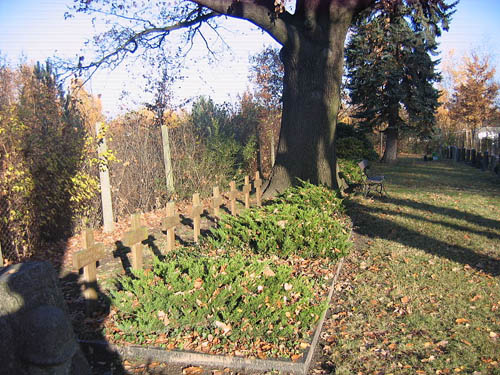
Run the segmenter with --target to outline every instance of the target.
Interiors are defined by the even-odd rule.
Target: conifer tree
[[[428,25],[424,17],[409,5],[394,8],[389,1],[387,6],[360,19],[354,27],[354,32],[346,49],[346,61],[348,72],[348,87],[352,104],[359,108],[355,117],[363,120],[366,125],[384,131],[387,137],[386,149],[383,158],[387,163],[397,160],[397,147],[398,137],[403,130],[411,129],[419,135],[430,133],[435,123],[434,115],[438,104],[439,91],[433,87],[433,83],[438,81],[440,77],[435,68],[438,61],[432,59],[431,55],[435,54],[437,46],[435,38],[440,34],[440,29]]]

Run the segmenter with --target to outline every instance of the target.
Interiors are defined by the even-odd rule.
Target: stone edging
[[[316,328],[310,347],[306,352],[305,358],[298,362],[294,362],[287,360],[275,360],[253,359],[231,356],[214,355],[194,352],[172,350],[170,351],[165,349],[152,347],[148,348],[139,346],[121,346],[110,344],[104,341],[99,341],[79,340],[80,344],[118,353],[123,359],[148,361],[155,362],[160,362],[177,365],[194,365],[212,368],[228,368],[237,370],[258,371],[270,371],[274,370],[291,373],[299,375],[306,375],[309,369],[329,307],[323,313]],[[344,259],[343,257],[337,265],[336,273],[331,284],[327,300],[329,306]]]

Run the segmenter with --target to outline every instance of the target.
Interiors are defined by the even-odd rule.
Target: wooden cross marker
[[[236,199],[238,195],[238,190],[236,189],[236,185],[235,181],[231,181],[230,184],[229,201],[230,199],[230,211],[233,216],[235,216],[237,215],[236,206]]]
[[[198,193],[195,193],[192,200],[193,204],[191,212],[191,218],[193,219],[194,229],[194,240],[197,244],[200,233],[200,228],[201,220],[200,216],[203,212],[203,207],[200,203],[200,198]]]
[[[246,209],[250,208],[250,194],[252,185],[251,184],[249,180],[249,176],[245,176],[245,182],[243,187],[243,191],[245,200],[245,207]]]
[[[77,271],[83,268],[84,292],[84,297],[86,301],[87,313],[90,314],[96,309],[98,297],[96,287],[97,289],[97,278],[96,271],[97,267],[96,263],[104,257],[104,243],[95,243],[94,238],[94,234],[92,230],[87,228],[82,232],[84,250],[76,252],[73,256],[73,268]]]
[[[222,205],[223,201],[223,199],[220,194],[219,188],[218,186],[213,188],[212,206],[214,213],[215,216],[220,217],[220,206]]]
[[[167,252],[170,252],[175,246],[175,227],[180,224],[180,219],[179,215],[175,211],[175,202],[171,201],[167,203],[166,210],[166,214],[167,216],[162,219],[162,230],[167,232]]]
[[[259,171],[256,171],[255,175],[254,186],[256,190],[256,194],[257,206],[259,206],[259,208],[262,204],[261,200],[262,194],[262,181],[260,178],[260,176]]]
[[[143,268],[143,246],[141,242],[148,238],[148,231],[147,227],[141,225],[141,218],[139,213],[131,215],[131,230],[125,233],[124,237],[122,242],[125,247],[130,247],[132,250],[132,268],[138,270]]]

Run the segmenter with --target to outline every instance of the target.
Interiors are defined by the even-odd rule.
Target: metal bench
[[[362,186],[364,196],[366,197],[370,191],[378,192],[381,196],[385,194],[387,197],[387,193],[384,186],[384,182],[385,176],[368,176],[366,171],[369,167],[368,160],[363,160],[358,163],[363,175]]]

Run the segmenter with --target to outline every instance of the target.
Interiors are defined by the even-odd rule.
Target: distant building
[[[479,129],[478,129],[476,135],[477,133],[477,136],[480,140],[485,139],[489,139],[494,140],[499,138],[500,132],[500,127],[483,127]]]

